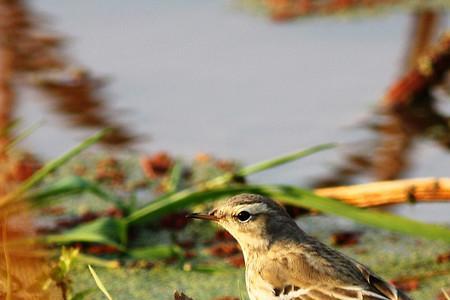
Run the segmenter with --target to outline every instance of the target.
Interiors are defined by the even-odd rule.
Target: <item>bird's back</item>
[[[248,291],[252,300],[291,300],[295,299],[302,300],[311,299],[329,300],[333,299],[350,300],[354,299],[365,300],[411,300],[406,295],[376,275],[363,265],[312,238],[305,236],[301,243],[294,241],[273,244],[267,254],[263,256],[248,256],[247,261],[246,279]]]

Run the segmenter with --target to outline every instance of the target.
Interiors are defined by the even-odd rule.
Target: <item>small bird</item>
[[[247,291],[251,300],[329,300],[333,299],[344,300],[412,300],[408,296],[372,272],[369,268],[347,256],[329,247],[305,233],[287,213],[284,208],[271,199],[255,194],[240,194],[229,199],[223,204],[206,214],[195,213],[187,216],[192,218],[208,220],[216,222],[229,232],[239,243],[243,252],[246,269],[245,275]]]

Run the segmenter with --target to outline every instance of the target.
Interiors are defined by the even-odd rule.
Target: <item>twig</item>
[[[437,10],[429,8],[430,9],[416,10],[412,15],[413,19],[412,30],[409,40],[409,44],[405,63],[405,71],[408,71],[416,66],[417,62],[422,55],[426,53],[433,41],[439,28],[439,26],[441,19],[441,13]]]
[[[362,207],[380,206],[412,202],[431,202],[450,201],[450,178],[420,178],[416,179],[411,179],[387,181],[383,181],[365,184],[316,189],[314,192],[321,196],[338,199],[355,206]]]
[[[445,76],[450,67],[450,33],[446,33],[442,37],[439,42],[416,62],[416,66],[405,74],[391,86],[383,98],[382,108],[392,111],[396,111],[418,99],[423,99],[425,94],[426,96],[433,87],[440,84],[445,80]]]

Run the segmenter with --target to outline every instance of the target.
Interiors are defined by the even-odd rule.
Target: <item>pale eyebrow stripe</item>
[[[269,211],[269,210],[268,206],[264,203],[255,203],[251,204],[243,204],[238,206],[234,209],[233,214],[234,215],[238,214],[239,212],[243,210],[247,211],[251,214],[258,214]]]

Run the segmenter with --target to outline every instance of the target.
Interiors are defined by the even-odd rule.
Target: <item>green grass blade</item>
[[[109,130],[103,130],[90,137],[85,140],[77,146],[73,148],[58,158],[55,159],[46,164],[46,165],[36,172],[28,179],[23,183],[13,192],[0,199],[0,207],[6,203],[17,198],[22,195],[42,180],[49,174],[64,164],[84,150],[99,141]]]
[[[84,141],[67,152],[58,158],[51,161],[38,171],[26,181],[21,185],[21,191],[25,191],[27,190],[39,182],[49,174],[58,168],[66,163],[84,150],[96,143],[107,134],[111,130],[105,129],[84,140]]]
[[[112,298],[105,287],[101,280],[98,276],[93,268],[89,265],[88,266],[89,270],[94,279],[96,284],[99,289],[105,296],[108,300],[112,300]]]
[[[77,257],[77,261],[84,264],[88,264],[94,266],[102,267],[104,268],[115,269],[120,267],[120,263],[119,261],[114,259],[112,260],[101,258],[97,256],[84,254],[83,253],[79,253]]]
[[[100,218],[93,221],[79,225],[60,234],[48,235],[43,238],[44,241],[48,243],[53,243],[64,244],[78,242],[84,242],[104,244],[116,247],[120,250],[124,251],[126,242],[127,227],[122,220],[114,218]]]
[[[55,198],[60,199],[65,196],[82,193],[88,190],[89,188],[84,179],[75,175],[70,177],[64,178],[52,183],[37,191],[29,194],[27,196],[33,203],[34,205],[39,206],[46,205],[50,201]]]
[[[182,257],[183,251],[179,246],[173,245],[167,245],[163,244],[161,245],[157,245],[149,247],[135,248],[128,251],[129,256],[135,259],[143,259],[152,261],[159,260],[167,259],[173,257]]]
[[[25,139],[38,129],[38,128],[42,126],[43,122],[42,121],[37,123],[36,123],[31,126],[23,131],[10,142],[6,145],[4,151],[8,152],[9,151],[13,148],[19,143],[23,140]]]
[[[299,159],[316,153],[325,150],[330,149],[336,146],[335,144],[323,144],[315,146],[299,151],[295,152],[262,162],[256,164],[241,168],[235,175],[242,176],[246,176],[279,166]]]
[[[72,296],[71,300],[83,300],[87,299],[87,297],[91,294],[97,290],[93,288],[89,289],[87,289],[76,293]]]
[[[151,219],[156,218],[176,209],[186,208],[192,205],[245,192],[262,194],[278,200],[284,203],[311,209],[317,210],[321,212],[338,216],[350,219],[356,222],[383,229],[399,232],[405,234],[432,239],[438,239],[450,242],[450,229],[442,226],[431,224],[427,224],[391,214],[390,213],[358,208],[333,199],[318,196],[308,191],[291,186],[273,185],[257,185],[255,186],[240,186],[219,188],[182,194],[178,193],[173,195],[165,200],[149,204],[146,208],[144,219]]]
[[[242,168],[235,173],[236,174],[228,173],[224,174],[192,187],[180,191],[175,193],[171,192],[153,200],[151,203],[129,215],[125,220],[126,223],[135,223],[144,222],[147,220],[153,218],[154,211],[163,211],[166,213],[177,208],[178,199],[182,199],[190,195],[190,194],[221,187],[231,182],[234,176],[245,176],[259,172],[282,165],[315,153],[324,150],[334,147],[334,144],[324,144],[313,147],[259,163]]]
[[[326,213],[350,219],[356,222],[383,229],[399,232],[405,234],[432,239],[436,239],[450,242],[450,229],[443,226],[432,224],[428,224],[392,214],[387,212],[371,210],[372,209],[363,209],[352,206],[340,201],[315,195],[314,193],[291,186],[262,186],[260,191],[287,204],[313,209]]]
[[[37,206],[46,204],[54,198],[60,199],[62,197],[75,194],[79,194],[85,192],[90,192],[106,202],[113,203],[120,208],[122,208],[124,203],[122,199],[102,188],[101,185],[78,176],[71,176],[59,180],[32,194],[27,194],[28,198]]]
[[[169,179],[168,184],[168,190],[169,192],[173,192],[179,190],[181,182],[182,177],[183,169],[182,163],[180,161],[176,161],[175,165],[172,168]]]

